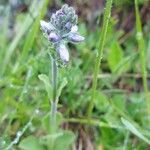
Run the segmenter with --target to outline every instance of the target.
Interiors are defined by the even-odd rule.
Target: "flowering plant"
[[[59,63],[58,58],[61,62],[61,64],[65,65],[68,63],[69,59],[69,54],[67,46],[68,41],[69,42],[74,43],[78,43],[83,41],[84,37],[80,35],[79,36],[77,23],[78,21],[78,17],[75,12],[74,8],[68,6],[68,5],[64,4],[60,10],[56,11],[56,13],[52,14],[50,21],[51,22],[40,21],[41,28],[45,37],[46,37],[52,47],[50,55],[51,61],[51,81],[49,84],[49,78],[45,75],[39,75],[40,80],[42,80],[46,86],[47,87],[46,89],[48,93],[51,104],[51,113],[50,120],[52,129],[51,133],[55,133],[57,129],[56,125],[57,109],[57,105],[60,94],[62,89],[67,83],[67,82],[66,78],[62,79],[60,84],[58,84],[58,61]],[[49,95],[50,92],[48,91],[53,91]]]
[[[78,21],[78,16],[77,16],[73,7],[70,7],[66,4],[62,6],[63,7],[59,10],[55,12],[57,13],[52,14],[50,21],[50,22],[41,21],[40,24],[41,24],[41,28],[45,36],[52,45],[56,51],[61,61],[65,64],[69,61],[69,54],[68,49],[66,45],[69,42],[74,43],[78,43],[83,41],[84,39],[84,37],[80,35],[79,36],[77,23]]]

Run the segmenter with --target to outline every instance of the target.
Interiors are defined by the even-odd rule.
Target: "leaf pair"
[[[47,75],[43,74],[41,74],[38,76],[40,80],[44,83],[46,91],[47,91],[48,97],[51,101],[53,98],[53,92],[52,94],[53,91],[51,83]],[[68,79],[64,78],[63,79],[59,86],[57,90],[56,100],[58,101],[59,98],[61,94],[62,89],[66,86],[67,82],[67,80]]]
[[[72,144],[75,138],[74,134],[70,131],[63,131],[61,132],[55,134],[57,135],[52,135],[45,137],[48,138],[43,140],[48,142],[47,143],[50,145],[47,145],[49,149],[50,150],[69,150],[70,145]],[[40,140],[36,137],[32,136],[28,136],[28,137],[24,139],[20,142],[19,147],[20,148],[23,150],[44,150],[45,148],[44,149],[44,144],[42,144],[42,140],[40,143]]]

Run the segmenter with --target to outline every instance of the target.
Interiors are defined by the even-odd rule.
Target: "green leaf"
[[[127,120],[123,118],[121,118],[122,123],[123,123],[128,130],[141,139],[147,143],[150,144],[150,140],[145,137],[134,125]]]
[[[113,72],[113,82],[115,80],[124,73],[127,72],[128,69],[130,68],[133,61],[138,55],[138,53],[134,53],[129,56],[123,58],[117,65]]]
[[[51,116],[49,112],[48,114],[43,117],[42,122],[43,127],[46,131],[50,132],[51,130],[51,123],[50,125]],[[57,112],[56,117],[56,130],[59,126],[59,124],[60,126],[63,120],[63,117],[61,113],[59,112]]]
[[[116,41],[112,43],[110,52],[109,52],[108,56],[108,60],[109,66],[112,72],[114,72],[115,71],[117,66],[120,61],[121,63],[121,61],[123,58],[123,52],[118,42]]]
[[[62,80],[57,91],[57,101],[60,96],[62,91],[62,90],[67,84],[67,79],[65,78],[63,78],[63,82]]]
[[[52,100],[52,87],[50,83],[50,81],[47,75],[43,74],[39,74],[41,75],[38,75],[39,79],[44,83],[46,91],[47,91],[49,99]]]
[[[126,101],[125,96],[122,94],[114,94],[116,95],[112,96],[112,100],[114,105],[119,109],[123,111],[127,110],[125,109],[126,103],[125,104]]]
[[[70,150],[70,147],[72,143],[73,143],[75,139],[75,134],[74,136],[73,132],[69,131],[63,131],[63,133],[59,136],[56,138],[54,145],[54,149],[52,150]]]
[[[109,104],[109,103],[106,96],[101,92],[97,91],[96,91],[95,95],[96,93],[95,106],[99,111],[107,111]]]
[[[32,136],[30,136],[24,139],[20,142],[19,147],[20,148],[23,150],[44,150],[43,146],[41,145],[40,145],[39,141],[36,137]]]
[[[65,130],[67,131],[63,130],[64,131],[60,130],[62,131],[58,131],[55,133],[44,136],[40,139],[40,142],[44,144],[42,145],[47,145],[49,150],[70,150],[71,143],[72,145],[75,139],[75,134],[74,136],[73,132],[69,131]]]

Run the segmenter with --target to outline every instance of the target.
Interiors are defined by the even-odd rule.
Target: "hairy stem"
[[[146,62],[145,49],[146,51],[144,39],[142,31],[142,27],[141,22],[140,15],[138,7],[138,2],[139,1],[135,0],[135,8],[136,18],[136,22],[137,38],[138,46],[140,55],[141,67],[142,75],[143,83],[144,93],[146,101],[147,110],[148,112],[148,117],[150,114],[150,106],[149,95],[148,86],[147,75],[146,66]]]
[[[51,57],[51,61],[52,71],[52,79],[53,93],[53,100],[51,102],[51,122],[52,132],[55,132],[56,126],[56,121],[57,107],[57,99],[56,101],[57,93],[57,74],[58,76],[57,69],[58,71],[57,65],[55,59]]]
[[[106,5],[105,11],[104,14],[104,19],[103,23],[102,34],[101,34],[99,43],[98,48],[98,54],[96,58],[95,65],[93,80],[92,89],[92,97],[88,107],[87,114],[88,117],[91,117],[92,112],[94,105],[95,96],[97,85],[97,80],[100,66],[103,55],[103,51],[106,37],[108,25],[111,14],[112,0],[107,0]]]

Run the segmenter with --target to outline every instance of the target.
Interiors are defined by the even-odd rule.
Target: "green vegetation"
[[[68,4],[74,7],[79,15],[79,33],[85,37],[85,41],[76,45],[69,43],[68,47],[70,55],[70,60],[67,66],[59,68],[55,96],[53,91],[52,74],[51,59],[49,55],[49,50],[52,50],[47,40],[40,29],[40,20],[49,20],[52,11],[61,7],[66,2],[62,0],[58,2],[47,0],[32,0],[34,1],[23,0],[16,4],[9,1],[0,1],[0,101],[0,150],[68,150],[73,149],[77,150],[81,149],[100,150],[148,150],[150,145],[150,94],[149,90],[150,80],[150,66],[148,62],[150,57],[150,26],[148,9],[150,5],[148,0],[123,1],[117,0],[107,0],[104,6],[99,6],[102,1],[78,1]],[[51,105],[50,101],[54,96],[59,102],[57,108],[58,112],[54,118],[50,116]]]

